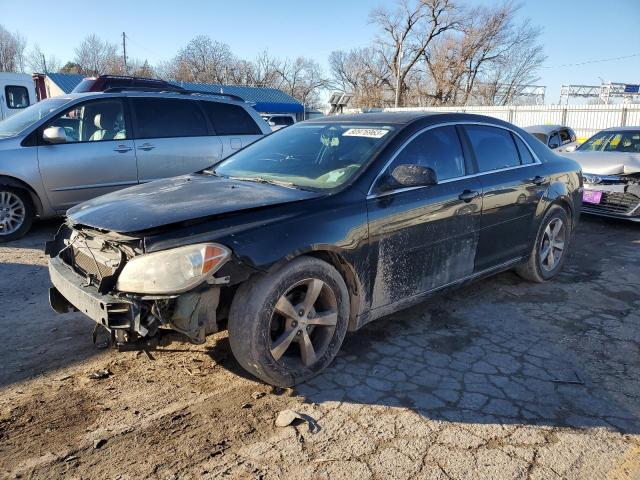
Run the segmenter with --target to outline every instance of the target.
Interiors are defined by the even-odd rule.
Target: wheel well
[[[305,255],[319,259],[331,265],[338,271],[345,281],[349,292],[350,300],[350,307],[349,330],[355,329],[357,316],[361,313],[362,307],[361,303],[364,299],[361,285],[353,267],[336,252],[326,251],[317,251],[307,252]]]
[[[566,199],[562,198],[556,198],[552,203],[549,208],[551,208],[551,206],[555,205],[559,206],[564,209],[569,217],[571,228],[575,227],[573,210],[571,205]]]
[[[18,179],[12,177],[6,176],[0,176],[0,185],[12,187],[24,190],[28,192],[31,198],[32,203],[36,211],[36,215],[41,215],[43,211],[42,203],[39,197],[35,191],[26,183]]]

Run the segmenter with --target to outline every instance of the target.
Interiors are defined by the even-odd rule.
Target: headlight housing
[[[141,255],[130,260],[123,269],[117,281],[116,288],[120,291],[124,292],[150,294],[165,294],[182,293],[198,285],[220,268],[230,258],[230,251],[222,245],[209,243],[191,245],[148,254]]]

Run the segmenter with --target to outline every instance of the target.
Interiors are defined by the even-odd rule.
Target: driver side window
[[[109,99],[84,103],[73,107],[59,115],[44,128],[59,127],[64,129],[66,136],[66,143],[74,143],[117,140],[125,140],[127,136],[122,102],[117,99]]]
[[[392,172],[398,165],[416,165],[433,169],[439,181],[462,177],[466,175],[464,157],[460,141],[455,126],[450,125],[431,129],[420,134],[404,147],[388,168],[388,172]]]

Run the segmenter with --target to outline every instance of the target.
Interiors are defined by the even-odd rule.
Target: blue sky
[[[273,55],[282,57],[307,56],[313,58],[325,66],[330,51],[368,45],[376,30],[367,21],[369,11],[375,6],[393,3],[385,0],[324,0],[320,1],[290,0],[181,1],[113,0],[95,3],[84,1],[67,0],[59,6],[52,2],[21,0],[19,9],[15,8],[15,0],[11,0],[12,9],[2,7],[3,2],[9,6],[9,0],[0,0],[0,23],[12,31],[19,30],[31,44],[38,43],[45,53],[52,54],[65,61],[73,58],[74,49],[86,35],[94,33],[113,42],[120,42],[122,30],[128,34],[128,56],[148,59],[151,64],[171,57],[195,35],[206,34],[214,39],[229,44],[233,52],[240,57],[251,58],[265,48]],[[547,85],[547,103],[557,103],[562,83],[600,84],[600,80],[633,83],[640,83],[640,4],[640,0],[524,0],[520,16],[531,18],[534,24],[543,28],[541,39],[548,57],[544,68],[540,70],[540,84]],[[639,53],[633,58],[574,66],[565,65]],[[490,0],[469,0],[473,3],[490,3]],[[31,13],[6,15],[7,11]]]

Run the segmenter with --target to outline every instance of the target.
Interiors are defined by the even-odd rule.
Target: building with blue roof
[[[253,104],[254,108],[260,113],[281,113],[294,114],[300,120],[304,114],[304,107],[299,101],[279,89],[267,87],[253,87],[245,86],[180,82],[174,81],[173,83],[186,89],[206,93],[227,93],[236,95]],[[80,74],[50,73],[45,76],[45,86],[48,97],[69,94],[86,76]]]

